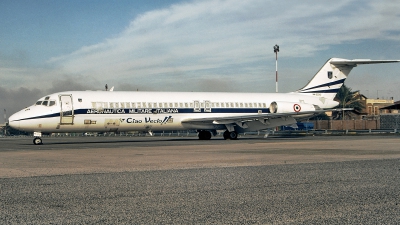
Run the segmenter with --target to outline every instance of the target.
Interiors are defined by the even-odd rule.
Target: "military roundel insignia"
[[[301,106],[298,104],[294,104],[293,108],[295,112],[297,112],[301,111]]]

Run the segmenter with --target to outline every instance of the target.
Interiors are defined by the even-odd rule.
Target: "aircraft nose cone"
[[[15,115],[15,114],[9,117],[9,123],[8,123],[10,127],[11,127],[18,130],[20,127],[20,122],[16,116]]]

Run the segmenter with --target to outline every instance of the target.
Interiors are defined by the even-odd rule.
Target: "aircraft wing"
[[[182,120],[182,123],[197,123],[199,122],[208,123],[208,122],[216,124],[229,124],[238,122],[242,122],[256,120],[268,119],[284,117],[291,117],[299,115],[315,115],[326,112],[333,111],[344,111],[355,110],[352,108],[342,108],[338,109],[325,109],[310,111],[293,112],[283,113],[266,113],[250,115],[227,116],[212,117],[196,118],[189,118]]]

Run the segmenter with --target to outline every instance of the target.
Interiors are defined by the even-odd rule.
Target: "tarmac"
[[[258,136],[248,136],[235,140],[223,140],[219,137],[208,141],[198,140],[194,137],[59,137],[43,138],[44,145],[32,145],[32,138],[0,138],[0,224],[344,224],[400,224],[400,139],[399,135],[383,136],[368,136],[327,136],[273,137],[265,139]]]

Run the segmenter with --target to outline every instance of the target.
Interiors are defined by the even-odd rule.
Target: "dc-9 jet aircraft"
[[[221,93],[199,92],[135,92],[113,91],[77,91],[61,92],[48,95],[38,100],[35,104],[12,115],[9,119],[9,125],[16,129],[29,132],[34,132],[34,144],[42,144],[41,133],[84,132],[105,132],[146,131],[150,133],[154,131],[183,130],[197,130],[199,139],[208,140],[219,130],[225,130],[223,135],[224,139],[237,139],[238,133],[263,130],[279,126],[295,124],[297,119],[311,116],[328,111],[338,111],[342,109],[331,109],[339,104],[333,99],[353,68],[361,64],[389,63],[400,62],[400,60],[380,60],[358,59],[352,60],[333,58],[328,60],[312,79],[302,88],[294,92],[286,93]]]

